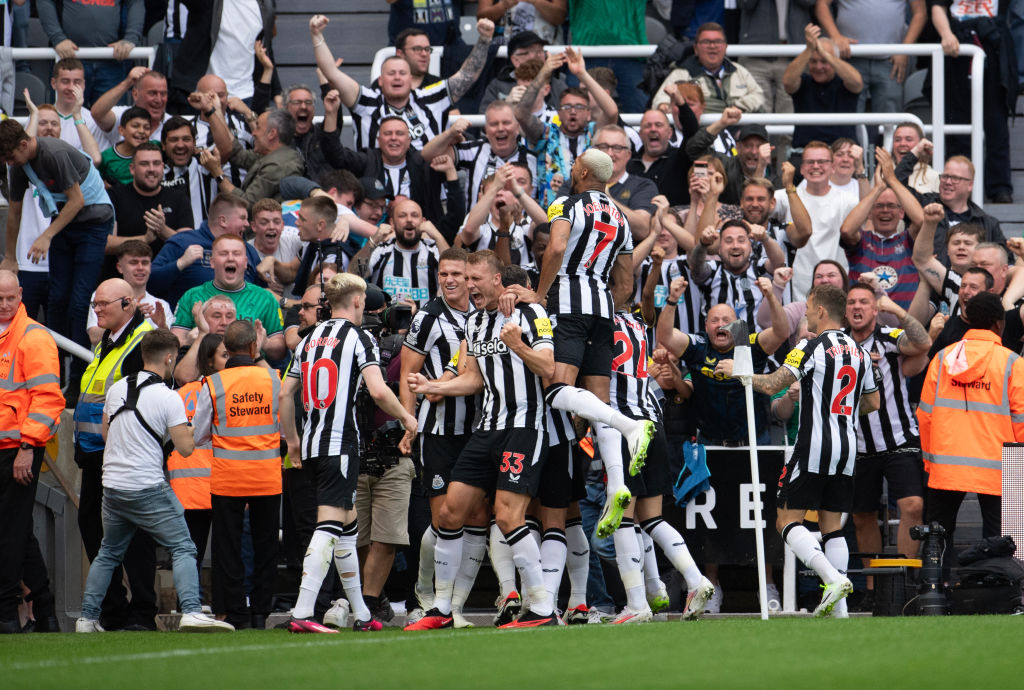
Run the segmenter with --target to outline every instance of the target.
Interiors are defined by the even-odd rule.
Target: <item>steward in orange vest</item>
[[[941,350],[930,363],[922,390],[917,416],[919,422],[922,453],[928,474],[927,521],[938,520],[951,537],[965,492],[977,492],[982,512],[984,537],[1001,535],[1001,463],[1003,442],[1024,442],[1024,360],[1000,343],[1005,316],[999,297],[990,293],[980,293],[964,304],[964,317],[971,326],[962,340]]]
[[[167,464],[170,485],[185,510],[211,510],[210,482],[212,459],[212,450],[196,448],[188,458],[173,450],[168,457]],[[203,381],[192,381],[176,391],[184,402],[187,420],[191,423],[195,414],[198,397],[203,385]]]
[[[65,404],[59,385],[59,362],[56,344],[44,327],[29,318],[21,301],[21,289],[16,275],[9,271],[0,271],[0,324],[7,326],[0,335],[0,517],[0,633],[21,633],[18,611],[22,580],[31,592],[26,600],[32,601],[38,630],[60,632],[54,612],[54,602],[45,568],[24,568],[26,561],[43,563],[37,543],[32,538],[32,513],[45,446],[56,430]]]
[[[280,499],[282,487],[281,444],[278,407],[280,381],[273,370],[256,363],[260,347],[255,326],[249,321],[234,321],[225,331],[224,342],[229,358],[225,369],[206,378],[199,393],[193,423],[196,447],[212,443],[212,462],[210,480],[212,519],[213,610],[237,628],[263,627],[270,612],[277,557]],[[241,544],[243,525],[247,508],[255,560],[250,606],[246,606]]]

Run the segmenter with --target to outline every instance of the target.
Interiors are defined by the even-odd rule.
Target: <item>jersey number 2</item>
[[[857,373],[854,367],[847,365],[839,369],[837,373],[836,380],[841,386],[839,391],[833,399],[831,406],[831,413],[849,416],[853,411],[851,406],[844,404],[848,396],[852,393],[857,381]]]
[[[607,246],[613,241],[617,233],[617,227],[601,221],[594,221],[594,228],[601,236],[592,255],[585,264],[587,268],[591,267],[597,258]]]
[[[324,409],[331,405],[336,397],[338,380],[338,368],[334,361],[328,358],[322,358],[312,363],[303,362],[301,367],[303,403],[305,409]],[[327,380],[325,386],[320,385],[320,374],[322,370],[326,373]]]

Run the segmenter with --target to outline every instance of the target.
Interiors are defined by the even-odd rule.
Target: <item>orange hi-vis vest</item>
[[[178,499],[186,510],[211,510],[211,497],[210,482],[212,462],[212,448],[196,448],[190,456],[184,457],[175,450],[170,453],[167,462],[169,482]],[[191,423],[196,411],[198,396],[202,389],[203,381],[193,381],[176,390],[184,402],[187,420]]]
[[[917,416],[925,468],[929,472],[928,487],[936,489],[1002,495],[1002,447],[1004,442],[1024,442],[1024,359],[1001,345],[1001,338],[990,330],[971,329],[965,334],[964,339],[943,349],[931,360],[922,390]]]
[[[65,403],[59,384],[60,364],[56,343],[43,326],[28,317],[24,305],[19,305],[17,312],[6,330],[0,334],[0,449],[17,448],[21,442],[37,447],[44,446],[56,431]]]
[[[273,373],[259,366],[239,366],[229,368],[206,378],[205,383],[210,392],[214,410],[211,429],[212,448],[211,493],[223,496],[256,496],[280,494],[282,490],[281,446],[278,405],[280,381]]]

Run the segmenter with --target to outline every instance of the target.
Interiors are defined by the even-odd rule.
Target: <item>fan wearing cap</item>
[[[859,96],[864,86],[862,77],[856,68],[836,55],[834,44],[828,38],[821,38],[821,28],[809,23],[805,28],[805,49],[790,62],[783,75],[783,88],[792,96],[795,113],[831,113],[856,112]],[[856,139],[854,125],[799,125],[794,128],[792,147],[798,151],[813,139],[830,143],[841,137]]]
[[[699,130],[696,135],[686,142],[685,149],[691,159],[696,160],[705,154],[714,153],[722,160],[726,174],[725,188],[721,198],[722,203],[739,204],[745,180],[749,178],[769,178],[778,189],[781,182],[770,166],[772,150],[766,128],[759,124],[746,124],[741,126],[736,134],[736,148],[732,156],[723,156],[715,152],[713,147],[719,133],[740,123],[742,116],[740,109],[735,107],[726,107],[718,121]]]
[[[517,86],[515,71],[523,63],[532,59],[545,60],[546,53],[543,47],[551,43],[532,31],[521,31],[510,38],[508,44],[508,62],[487,85],[480,106],[482,112],[494,100],[505,100],[512,89]],[[549,96],[549,104],[556,108],[561,92],[568,86],[563,75],[554,75],[551,80],[551,92]],[[478,13],[483,11],[485,2],[480,2]]]

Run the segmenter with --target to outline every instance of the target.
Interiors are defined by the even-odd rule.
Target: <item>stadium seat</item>
[[[15,116],[29,115],[25,102],[23,92],[27,88],[32,101],[37,104],[41,104],[47,102],[47,86],[41,79],[34,74],[28,72],[16,71],[15,76]]]

